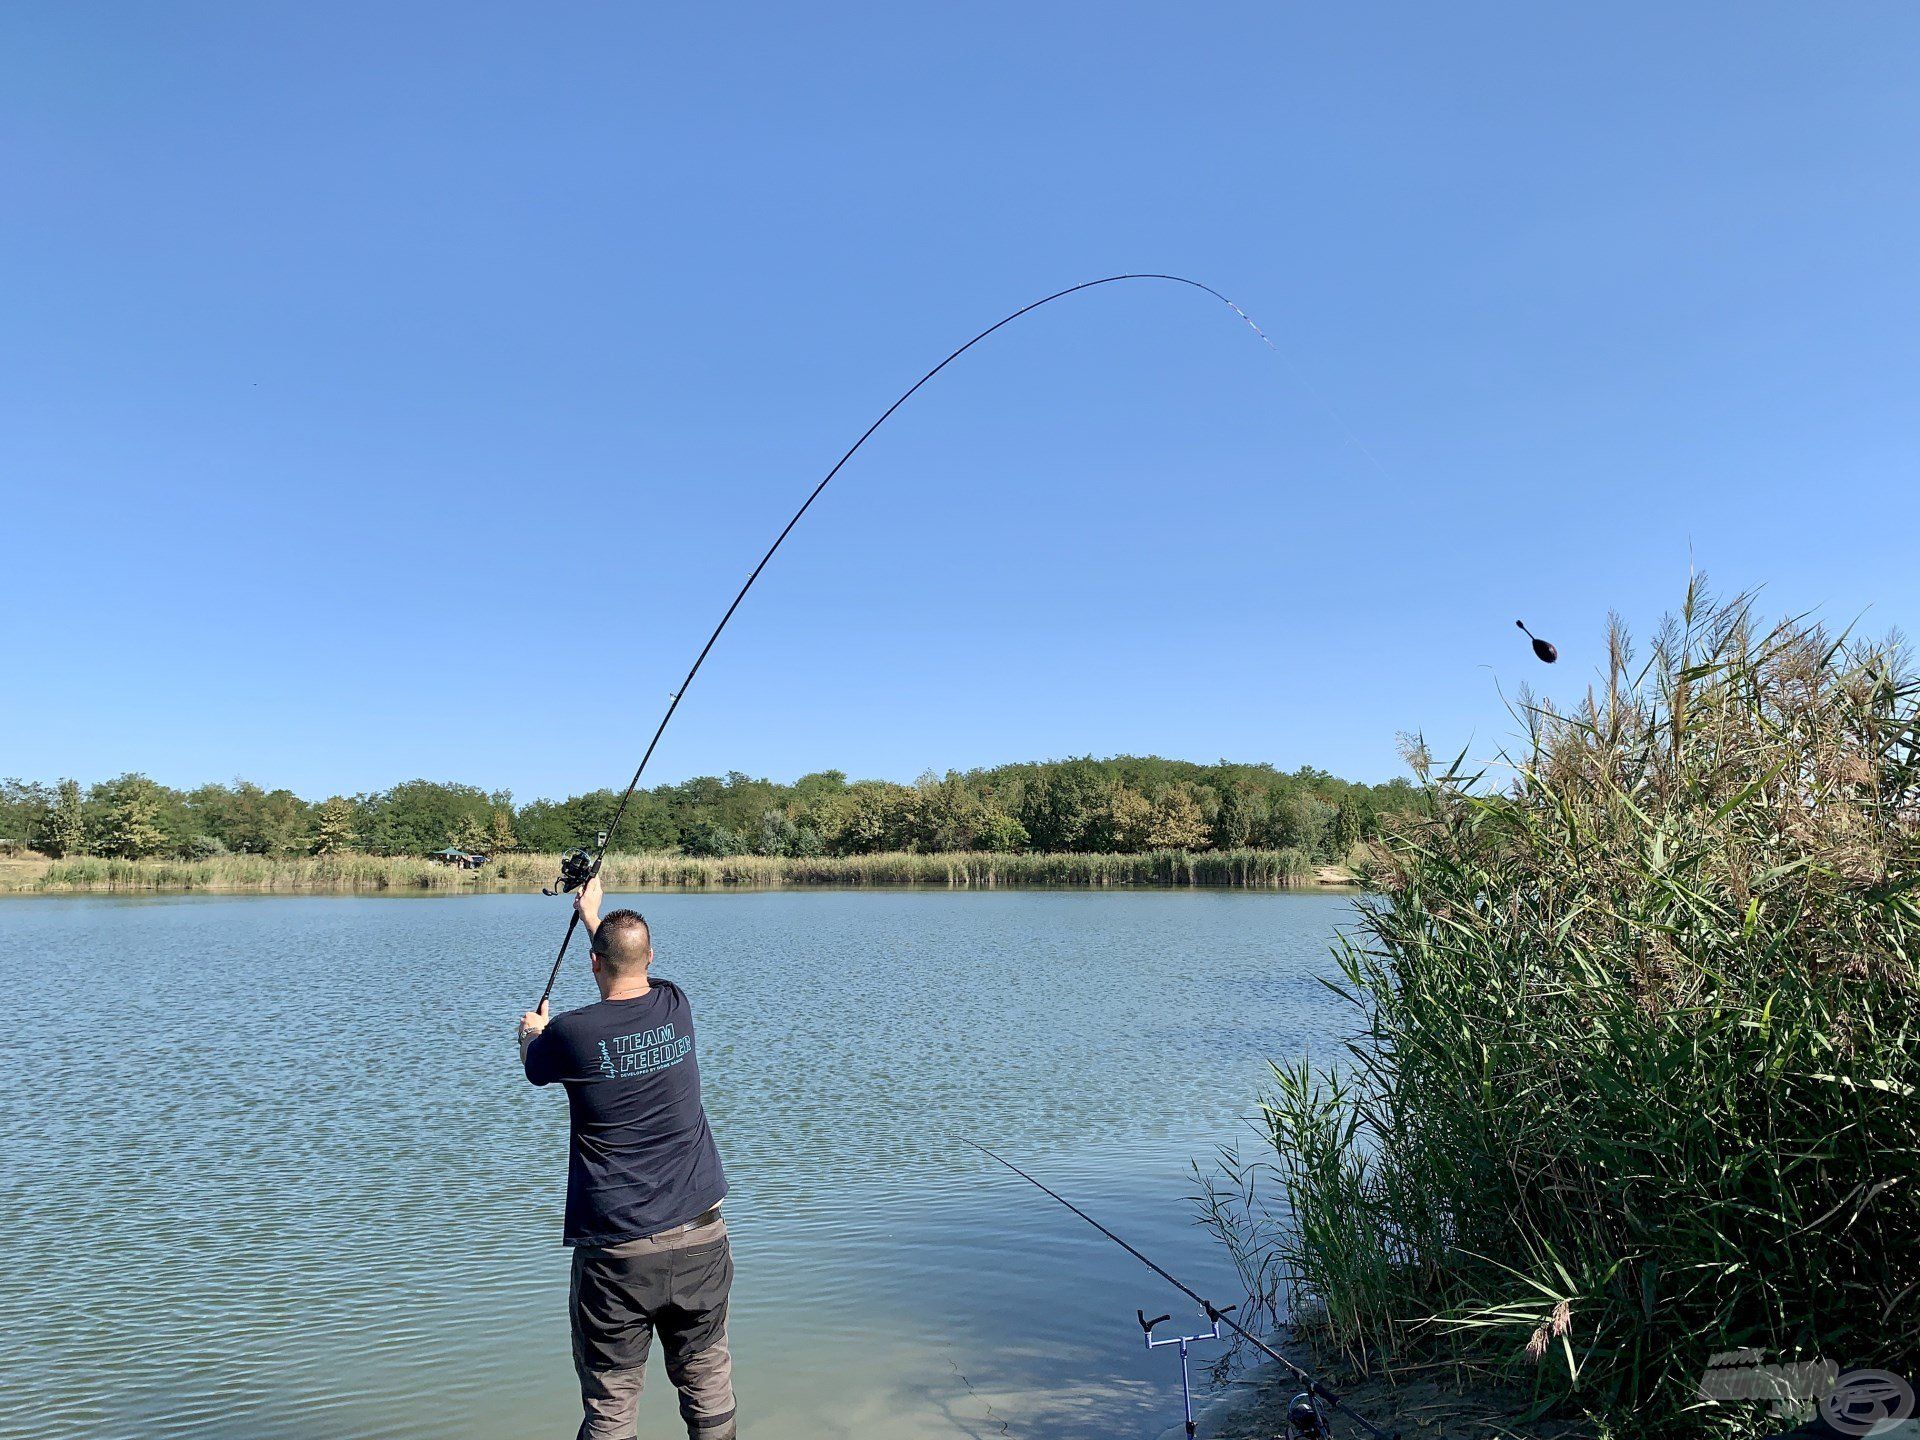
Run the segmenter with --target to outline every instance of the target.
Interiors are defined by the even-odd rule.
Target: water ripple
[[[446,898],[31,899],[0,902],[0,983],[40,998],[33,1021],[0,1035],[8,1264],[0,1275],[0,1439],[469,1440],[570,1433],[574,1420],[557,1215],[564,1182],[564,1105],[519,1080],[511,1033],[563,912],[535,896]],[[664,972],[685,983],[696,1003],[707,1095],[731,1181],[743,1432],[750,1440],[1043,1434],[1075,1440],[1160,1428],[1176,1390],[1170,1370],[1140,1354],[1131,1310],[1169,1297],[1131,1261],[954,1139],[973,1134],[1016,1153],[1225,1293],[1232,1282],[1189,1225],[1187,1160],[1238,1134],[1269,1056],[1291,1054],[1328,1023],[1330,1000],[1312,983],[1344,904],[1318,896],[807,893],[647,897]],[[654,1379],[642,1423],[674,1429],[665,1384]],[[556,997],[563,1007],[590,996],[578,969]]]

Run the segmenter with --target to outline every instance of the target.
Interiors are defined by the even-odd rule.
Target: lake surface
[[[0,979],[13,1014],[1,1033],[0,1437],[212,1437],[216,1440],[491,1440],[571,1436],[579,1414],[568,1352],[565,1253],[558,1240],[566,1139],[564,1098],[521,1079],[512,1024],[538,991],[567,910],[539,896],[23,898],[0,902]],[[1190,1161],[1247,1138],[1266,1065],[1352,1023],[1316,981],[1351,903],[1339,895],[1190,892],[797,892],[639,897],[656,931],[656,972],[684,984],[696,1008],[708,1105],[733,1190],[726,1207],[738,1265],[732,1323],[743,1436],[758,1440],[1153,1436],[1179,1419],[1175,1353],[1143,1354],[1133,1309],[1179,1312],[1177,1295],[1075,1218],[959,1142],[962,1135],[996,1146],[1218,1299],[1239,1298],[1230,1267],[1195,1223]],[[642,1407],[642,1436],[684,1434],[656,1359]],[[561,980],[557,1009],[594,999],[583,956]]]

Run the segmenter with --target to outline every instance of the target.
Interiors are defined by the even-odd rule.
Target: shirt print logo
[[[655,1029],[619,1036],[599,1042],[599,1069],[605,1078],[624,1078],[646,1076],[677,1064],[689,1055],[693,1047],[692,1036],[676,1037],[674,1026],[670,1024]]]

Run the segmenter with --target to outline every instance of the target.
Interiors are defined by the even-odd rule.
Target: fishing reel
[[[1329,1433],[1316,1401],[1311,1391],[1303,1391],[1293,1397],[1288,1406],[1287,1419],[1290,1435],[1300,1437],[1300,1440],[1321,1440]]]
[[[561,860],[560,874],[552,887],[542,889],[544,895],[555,896],[578,891],[595,876],[597,866],[593,855],[583,848],[575,848],[564,853]],[[603,851],[607,842],[607,833],[601,830],[596,837],[596,848]]]

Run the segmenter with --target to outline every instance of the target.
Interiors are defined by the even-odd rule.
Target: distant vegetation
[[[1197,853],[1168,851],[1109,855],[970,852],[906,853],[805,857],[697,857],[672,854],[610,855],[602,874],[612,890],[762,888],[793,886],[935,886],[955,889],[1030,888],[1186,887],[1284,888],[1312,882],[1315,866],[1298,851],[1238,850]],[[0,891],[65,892],[185,891],[326,892],[406,890],[456,892],[533,890],[551,882],[558,871],[558,855],[517,852],[468,870],[413,857],[379,857],[346,852],[313,857],[228,856],[202,860],[76,858],[0,868]]]
[[[1657,1437],[1772,1433],[1761,1403],[1709,1405],[1697,1389],[1712,1355],[1754,1346],[1768,1364],[1822,1361],[1912,1374],[1920,1333],[1920,689],[1898,645],[1843,644],[1804,623],[1757,626],[1744,603],[1714,604],[1696,591],[1638,669],[1618,630],[1605,688],[1569,714],[1531,707],[1532,747],[1512,759],[1517,782],[1497,791],[1458,771],[1434,774],[1417,809],[1387,828],[1373,901],[1343,953],[1344,989],[1363,1028],[1342,1066],[1282,1065],[1267,1111],[1285,1202],[1236,1232],[1262,1238],[1249,1271],[1284,1275],[1326,1339],[1390,1373],[1454,1366],[1516,1381],[1541,1399],[1619,1420],[1618,1432]]]
[[[1379,832],[1381,816],[1407,805],[1415,792],[1404,779],[1376,787],[1350,783],[1310,768],[1284,773],[1264,764],[1199,765],[1149,756],[1012,765],[922,778],[916,785],[848,780],[841,771],[820,771],[785,785],[736,773],[637,792],[611,843],[614,853],[808,860],[891,854],[1148,855],[1156,852],[1285,851],[1306,863],[1340,859]],[[380,792],[312,801],[245,781],[175,791],[137,773],[98,784],[0,781],[0,837],[57,859],[212,861],[235,855],[285,859],[360,854],[385,858],[418,857],[450,845],[500,856],[592,845],[596,832],[611,822],[619,797],[611,790],[517,805],[511,793],[417,779]]]

